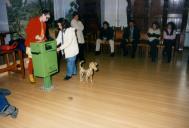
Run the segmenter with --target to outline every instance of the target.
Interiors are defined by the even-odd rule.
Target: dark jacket
[[[112,28],[109,27],[109,28],[105,30],[106,29],[102,28],[101,27],[99,35],[99,39],[102,39],[102,41],[105,37],[107,41],[108,40],[112,39],[113,41],[114,36],[114,32]]]
[[[134,27],[133,34],[133,42],[138,43],[139,43],[140,37],[140,30],[136,27]],[[130,40],[129,39],[130,35],[130,27],[128,27],[124,29],[124,32],[122,41]]]

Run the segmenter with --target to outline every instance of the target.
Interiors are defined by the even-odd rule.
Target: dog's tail
[[[82,64],[86,61],[83,60],[82,61],[81,60],[79,64],[80,70],[82,68]]]

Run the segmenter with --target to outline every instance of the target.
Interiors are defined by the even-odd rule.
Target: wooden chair
[[[86,33],[84,36],[86,44],[86,50],[89,51],[91,50],[94,51],[96,45],[97,33],[95,33],[89,32],[91,33]]]
[[[101,44],[100,51],[103,53],[107,53],[109,51],[110,47],[109,42],[107,41],[102,41]]]
[[[157,45],[158,51],[158,57],[159,59],[162,58],[163,51],[165,47],[163,44],[164,43],[159,43],[161,44]],[[175,55],[175,50],[176,52],[175,47],[176,46],[172,46],[172,57],[176,56]],[[161,39],[160,42],[162,41]]]
[[[101,53],[107,53],[109,51],[110,47],[110,46],[108,41],[102,41],[101,44],[100,49]],[[97,35],[97,36],[96,40],[97,40],[99,36],[100,32],[98,30]],[[96,41],[95,42],[95,47],[96,45]]]
[[[23,56],[21,51],[16,49],[15,47],[14,49],[6,50],[2,50],[0,54],[2,57],[3,55],[3,59],[5,63],[6,61],[6,67],[1,67],[0,69],[0,73],[7,72],[8,72],[9,75],[11,71],[12,72],[20,72],[22,74],[22,78],[25,78],[25,72],[24,63]],[[18,61],[20,62],[17,62],[16,58],[16,54],[18,53]],[[17,43],[16,41],[15,43]]]
[[[117,50],[120,54],[121,52],[120,53],[121,49],[120,51],[120,45],[122,40],[123,34],[124,33],[122,29],[115,29],[114,34],[114,38],[115,50]]]
[[[147,55],[149,51],[149,46],[147,42],[148,42],[148,37],[146,32],[141,32],[140,35],[140,43],[138,44],[138,48],[139,54],[140,56]]]

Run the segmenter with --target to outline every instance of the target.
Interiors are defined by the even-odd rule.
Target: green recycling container
[[[31,49],[32,59],[34,71],[34,76],[41,77],[45,78],[44,79],[44,89],[48,91],[52,89],[52,82],[51,75],[56,73],[57,72],[58,72],[57,54],[56,50],[57,48],[56,41],[47,41],[49,42],[35,43],[31,43],[30,45]]]
[[[56,47],[57,49],[56,42],[57,41],[47,41],[49,42],[35,43],[31,43],[30,48],[31,46],[32,59],[34,70],[34,75],[40,77],[46,77],[51,75],[57,72],[58,72],[57,56]]]

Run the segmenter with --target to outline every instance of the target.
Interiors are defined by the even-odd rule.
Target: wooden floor
[[[28,79],[23,80],[18,74],[13,74],[10,76],[4,76],[0,78],[0,87],[8,88],[12,91],[12,95],[7,96],[11,103],[19,108],[19,114],[17,119],[10,119],[12,117],[0,118],[0,128],[189,128],[189,70],[187,66],[187,54],[181,55],[176,55],[174,62],[168,64],[160,60],[156,63],[151,63],[149,58],[144,58],[144,57],[132,59],[129,57],[124,57],[117,55],[113,58],[109,57],[109,55],[103,55],[96,57],[90,54],[87,59],[88,61],[95,60],[99,63],[99,72],[96,72],[94,78],[95,80],[93,84],[81,83],[79,81],[79,77],[75,76],[69,81],[64,81],[63,78],[65,74],[65,62],[61,67],[60,73],[53,76],[54,89],[48,93],[41,89],[42,79],[37,79],[37,84],[33,85],[29,84]]]

